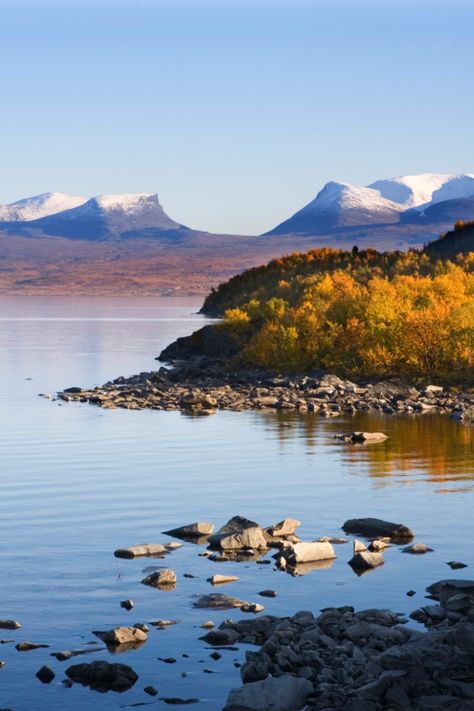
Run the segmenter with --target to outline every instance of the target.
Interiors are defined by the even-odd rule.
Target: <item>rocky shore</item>
[[[382,609],[371,609],[355,612],[353,607],[326,608],[316,619],[310,611],[301,611],[290,617],[263,616],[253,620],[225,621],[220,628],[231,632],[234,643],[243,642],[260,645],[260,651],[246,653],[246,660],[241,669],[243,687],[231,690],[224,711],[370,711],[424,711],[445,710],[466,711],[474,709],[474,580],[443,580],[429,586],[426,591],[435,602],[413,612],[410,617],[422,622],[429,630],[422,632],[405,626],[407,619],[398,613]]]
[[[129,377],[121,377],[89,390],[71,386],[57,395],[64,401],[88,402],[109,409],[117,408],[136,409],[175,410],[189,413],[207,415],[222,410],[272,409],[315,413],[327,418],[366,412],[378,412],[390,415],[435,412],[448,415],[458,421],[474,421],[474,392],[430,384],[417,387],[394,380],[355,383],[332,374],[316,373],[301,375],[276,375],[254,370],[229,371],[223,363],[197,356],[175,364],[172,370],[162,367],[157,371],[145,372]]]
[[[214,592],[204,593],[199,581],[189,601],[194,609],[240,615],[224,619],[217,625],[210,620],[194,626],[191,635],[198,637],[211,660],[222,660],[224,650],[239,651],[237,645],[250,645],[256,648],[245,652],[245,658],[233,665],[239,668],[243,686],[231,689],[222,711],[390,711],[474,710],[474,580],[444,579],[427,587],[429,601],[407,616],[398,612],[374,607],[356,612],[351,605],[324,608],[318,616],[308,609],[282,617],[266,613],[264,605],[214,590],[239,581],[237,575],[213,574],[207,580]],[[162,565],[145,567],[146,577],[136,582],[171,594],[186,579],[196,577],[182,570],[174,553],[188,543],[206,547],[195,554],[212,562],[233,561],[245,565],[268,563],[270,571],[298,576],[329,566],[336,557],[343,557],[358,575],[389,562],[397,552],[421,555],[434,551],[422,543],[411,544],[416,534],[406,525],[374,518],[349,518],[341,527],[345,534],[361,535],[366,543],[352,537],[352,559],[348,549],[349,539],[325,537],[310,541],[301,540],[296,532],[301,523],[291,517],[265,527],[244,517],[235,515],[215,532],[213,523],[198,521],[162,533],[180,540],[144,543],[115,549],[114,557],[124,560],[150,558],[154,563],[171,560],[175,570]],[[62,687],[69,688],[78,684],[100,692],[124,692],[132,688],[169,705],[187,705],[200,702],[196,697],[160,696],[158,690],[127,664],[111,662],[102,658],[66,665],[63,671],[62,664],[82,655],[126,653],[146,645],[153,628],[162,630],[180,623],[174,619],[159,619],[90,631],[101,643],[88,642],[79,648],[50,652],[35,675],[42,684],[49,684],[63,673]],[[15,648],[20,652],[49,648],[49,644],[20,641]],[[0,628],[17,631],[23,628],[15,619],[0,620]],[[277,597],[274,589],[254,590],[262,598]],[[134,609],[133,600],[121,600],[119,608]],[[160,655],[158,661],[173,665],[178,659]],[[450,568],[467,567],[461,563],[451,562]],[[163,655],[168,649],[163,641]],[[202,672],[215,673],[203,667]]]

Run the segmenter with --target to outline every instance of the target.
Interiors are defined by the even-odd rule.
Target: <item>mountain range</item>
[[[454,222],[458,219],[474,219],[474,174],[452,175],[427,173],[417,175],[378,180],[366,187],[362,187],[340,182],[328,182],[313,200],[292,216],[265,234],[271,235],[300,233],[317,235],[325,233],[329,230],[337,230],[355,227],[370,226],[373,231],[375,226],[400,224],[424,226],[430,234],[435,225]]]
[[[328,182],[310,203],[263,235],[258,236],[218,234],[193,229],[168,216],[155,193],[135,193],[89,197],[54,193],[46,193],[0,206],[0,292],[41,293],[202,293],[233,274],[287,253],[325,246],[347,249],[355,245],[382,250],[416,248],[438,237],[459,220],[474,220],[474,174],[452,175],[426,173],[417,175],[378,180],[364,187],[338,182]]]

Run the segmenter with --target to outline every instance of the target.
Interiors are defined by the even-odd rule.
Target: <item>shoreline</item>
[[[237,411],[250,410],[282,410],[314,413],[327,418],[364,413],[381,413],[389,415],[434,413],[445,414],[460,422],[474,422],[474,392],[430,384],[416,387],[395,379],[358,383],[331,374],[275,375],[251,370],[229,371],[221,364],[203,357],[175,363],[172,369],[161,367],[158,371],[144,372],[128,377],[120,376],[102,385],[93,388],[69,387],[57,394],[60,399],[67,402],[86,402],[108,409],[122,408],[140,410],[145,409],[176,411],[193,414],[210,415],[219,410]]]

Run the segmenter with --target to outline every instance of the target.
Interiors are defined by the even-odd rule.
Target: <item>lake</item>
[[[422,604],[425,586],[444,577],[472,577],[471,568],[452,572],[445,562],[456,559],[474,567],[473,537],[474,469],[474,428],[437,415],[346,417],[327,420],[313,414],[273,412],[221,412],[209,417],[191,417],[176,412],[105,410],[86,404],[69,404],[38,397],[71,386],[94,386],[120,376],[159,368],[154,359],[165,345],[205,324],[196,299],[174,298],[0,297],[0,374],[1,382],[0,617],[19,619],[22,630],[0,630],[1,639],[15,641],[0,645],[0,705],[17,711],[48,710],[118,709],[146,703],[156,708],[169,708],[159,697],[199,698],[191,708],[216,711],[223,707],[229,687],[240,685],[239,669],[233,666],[244,658],[245,646],[222,652],[222,659],[214,661],[201,637],[203,621],[243,617],[243,612],[193,609],[193,596],[214,591],[206,579],[215,573],[237,575],[240,580],[217,590],[265,605],[266,612],[281,615],[348,603],[358,608],[385,607],[408,612]],[[425,556],[408,556],[395,546],[385,552],[386,565],[358,578],[347,563],[353,553],[350,544],[336,546],[337,558],[331,566],[296,577],[253,562],[216,563],[198,555],[205,547],[186,543],[164,561],[115,559],[114,549],[144,542],[163,542],[165,530],[202,519],[220,526],[237,513],[267,526],[287,516],[300,519],[302,540],[343,533],[340,527],[347,518],[373,516],[404,523],[414,529],[417,540],[435,549]],[[84,647],[95,639],[93,631],[158,619],[175,619],[179,623],[162,631],[152,627],[145,645],[120,655],[102,651],[60,663],[49,652]],[[134,687],[125,693],[101,694],[79,685],[67,689],[62,683],[69,664],[102,659],[130,664],[140,676]],[[178,575],[177,589],[167,592],[140,585],[146,566],[156,563],[172,567]],[[361,429],[386,432],[387,442],[370,446],[347,446],[334,440],[335,433]],[[57,676],[50,685],[42,685],[34,675],[43,664],[49,664]],[[20,653],[13,645],[23,640],[47,644],[51,647]],[[275,599],[259,598],[258,592],[268,587],[279,593]],[[120,607],[121,599],[132,598],[135,607],[129,612]],[[151,699],[142,689],[155,685],[160,695]],[[418,593],[412,599],[405,595],[411,588]],[[173,665],[158,659],[175,657]]]

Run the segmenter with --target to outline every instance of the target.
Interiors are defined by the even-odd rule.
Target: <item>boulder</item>
[[[410,539],[414,537],[413,531],[405,525],[391,522],[375,518],[358,518],[347,520],[342,527],[346,533],[360,534],[369,537],[380,536],[392,539]]]
[[[144,578],[141,582],[143,584],[155,587],[168,587],[170,588],[175,586],[177,578],[173,570],[168,568],[161,570],[152,572]]]
[[[70,666],[66,671],[66,675],[73,681],[89,687],[98,691],[107,691],[124,692],[131,688],[138,681],[138,676],[134,670],[128,665],[116,663],[110,663],[106,661],[93,661],[95,662],[78,664]]]
[[[208,581],[213,585],[217,585],[227,583],[238,581],[239,579],[237,576],[216,574],[209,578],[208,577]]]
[[[95,635],[108,645],[113,646],[124,644],[133,644],[139,642],[143,642],[147,640],[147,633],[144,631],[136,627],[124,627],[126,626],[114,628],[106,631],[94,631]]]
[[[355,554],[360,552],[367,551],[367,548],[364,543],[356,539],[353,542],[353,552],[354,556]]]
[[[301,525],[301,522],[295,519],[287,518],[271,526],[267,527],[266,530],[270,536],[277,537],[290,535],[294,534],[295,530]]]
[[[21,624],[17,621],[16,620],[2,619],[4,620],[0,620],[0,629],[5,629],[14,630],[19,629],[21,628]]]
[[[463,568],[468,567],[467,564],[465,564],[459,561],[451,561],[447,562],[447,564],[450,568],[454,570]]]
[[[207,536],[213,533],[214,527],[213,523],[203,522],[197,522],[186,525],[163,532],[167,535],[185,539],[190,538],[192,539]]]
[[[424,554],[428,552],[433,552],[433,549],[428,547],[425,543],[417,543],[406,547],[402,549],[403,553],[415,554],[416,555]]]
[[[378,552],[379,551],[383,550],[386,548],[391,546],[390,539],[388,538],[380,538],[378,539],[374,539],[369,546],[369,550]]]
[[[220,539],[218,545],[221,549],[226,551],[231,550],[264,550],[268,548],[268,544],[262,529],[259,527],[254,527],[250,528],[247,528],[240,532],[226,536]]]
[[[328,542],[300,542],[285,547],[282,551],[282,555],[287,562],[291,565],[334,559],[336,556],[333,546]]]
[[[44,684],[50,683],[55,677],[55,673],[48,666],[44,665],[36,672],[35,676]]]
[[[246,708],[252,711],[300,711],[304,706],[307,698],[313,691],[313,684],[308,680],[284,674],[278,677],[270,676],[263,680],[248,683],[241,687],[230,691],[223,711],[229,711],[240,708]]]
[[[249,549],[262,550],[268,547],[264,532],[258,524],[243,517],[235,516],[228,521],[218,532],[209,536],[208,540],[211,546],[215,547],[219,547],[224,550],[240,550]]]
[[[163,544],[154,543],[149,544],[142,544],[126,548],[118,549],[114,552],[114,556],[120,558],[125,558],[129,559],[137,557],[148,556],[164,556],[168,551]]]
[[[356,552],[349,562],[350,566],[357,570],[366,570],[374,568],[379,566],[384,563],[384,559],[382,554],[377,552],[372,552],[366,551]]]

